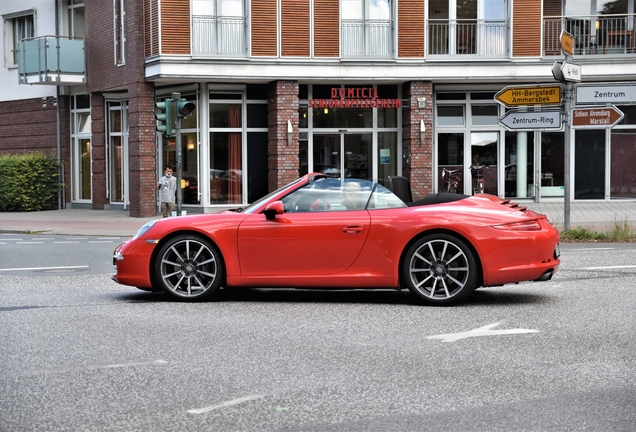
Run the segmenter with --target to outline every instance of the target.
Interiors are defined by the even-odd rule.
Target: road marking
[[[87,268],[90,266],[64,266],[60,267],[42,267],[20,268],[16,268],[0,269],[0,272],[13,271],[24,271],[45,270],[51,270],[68,269],[72,269]]]
[[[42,244],[45,242],[38,242],[33,241],[29,242],[17,242],[17,244]]]
[[[636,268],[636,265],[624,265],[622,266],[614,266],[594,267],[589,267],[581,268],[584,270],[596,270],[615,269],[621,269]]]
[[[53,243],[58,244],[78,244],[81,242],[77,241],[56,241]]]
[[[581,248],[571,249],[571,251],[597,251],[614,250],[617,248],[607,247],[601,247],[597,248]],[[565,252],[564,251],[563,249],[561,252]],[[567,250],[565,251],[566,252],[567,252]]]
[[[45,369],[6,376],[10,378],[24,377],[35,376],[57,374],[81,371],[89,371],[120,368],[137,367],[159,365],[165,365],[169,363],[161,359],[152,361],[120,364],[90,366],[70,368],[50,369]]]
[[[490,330],[501,323],[496,323],[465,332],[449,334],[445,334],[430,336],[426,339],[440,339],[444,342],[452,342],[467,338],[484,336],[505,335],[513,334],[532,333],[540,332],[538,330],[524,329],[514,329],[494,330]]]
[[[246,402],[261,399],[265,397],[265,395],[251,395],[232,400],[226,401],[219,404],[207,407],[196,409],[189,410],[186,412],[193,414],[202,414],[210,412],[219,409],[236,405]]]
[[[113,241],[112,240],[109,240],[105,241],[90,241],[88,242],[92,244],[97,243],[113,243]]]

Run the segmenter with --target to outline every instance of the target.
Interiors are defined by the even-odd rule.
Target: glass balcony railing
[[[543,52],[544,56],[561,55],[560,34],[564,30],[572,34],[574,41],[574,56],[601,55],[635,55],[634,25],[635,19],[635,14],[623,14],[621,15],[566,16],[550,17],[544,17],[543,22],[544,33],[543,46]]]
[[[84,44],[84,40],[53,36],[45,36],[22,40],[19,44],[18,65],[19,80],[20,84],[69,85],[75,85],[85,83],[86,79]]]
[[[428,45],[428,54],[435,56],[451,56],[456,55],[482,57],[497,58],[506,57],[508,53],[508,33],[506,20],[478,20],[466,19],[450,20],[446,19],[442,20],[434,19],[427,22]]]

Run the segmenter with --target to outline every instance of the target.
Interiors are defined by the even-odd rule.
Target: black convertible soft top
[[[432,193],[417,201],[408,203],[406,204],[410,207],[444,203],[457,201],[470,197],[467,195],[452,193]]]

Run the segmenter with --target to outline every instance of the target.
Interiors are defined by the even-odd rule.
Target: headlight
[[[150,230],[152,227],[157,221],[158,220],[155,220],[151,221],[142,226],[137,232],[133,238],[134,239],[135,239],[141,236]]]

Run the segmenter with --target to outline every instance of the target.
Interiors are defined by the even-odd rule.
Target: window
[[[84,200],[90,201],[91,197],[91,180],[92,176],[91,167],[91,126],[90,103],[90,95],[75,95],[70,97],[71,105],[71,169],[72,201],[76,202]]]
[[[507,9],[505,0],[429,0],[428,5],[428,46],[429,54],[462,55],[505,56],[507,48]]]
[[[114,60],[116,65],[125,65],[125,17],[124,0],[113,0],[114,22]]]
[[[75,38],[81,39],[85,39],[85,25],[84,2],[83,0],[69,0],[68,11],[69,32],[69,36]]]
[[[3,15],[6,39],[5,52],[5,64],[9,67],[16,67],[18,64],[19,48],[19,44],[22,40],[34,37],[35,33],[35,15],[34,10],[20,12],[6,15]]]
[[[216,54],[235,55],[246,55],[246,27],[245,8],[243,0],[193,0],[192,7],[192,52],[196,55]]]
[[[393,53],[392,20],[391,0],[343,0],[341,10],[342,19],[341,24],[342,44],[341,51],[343,57],[390,57]]]

